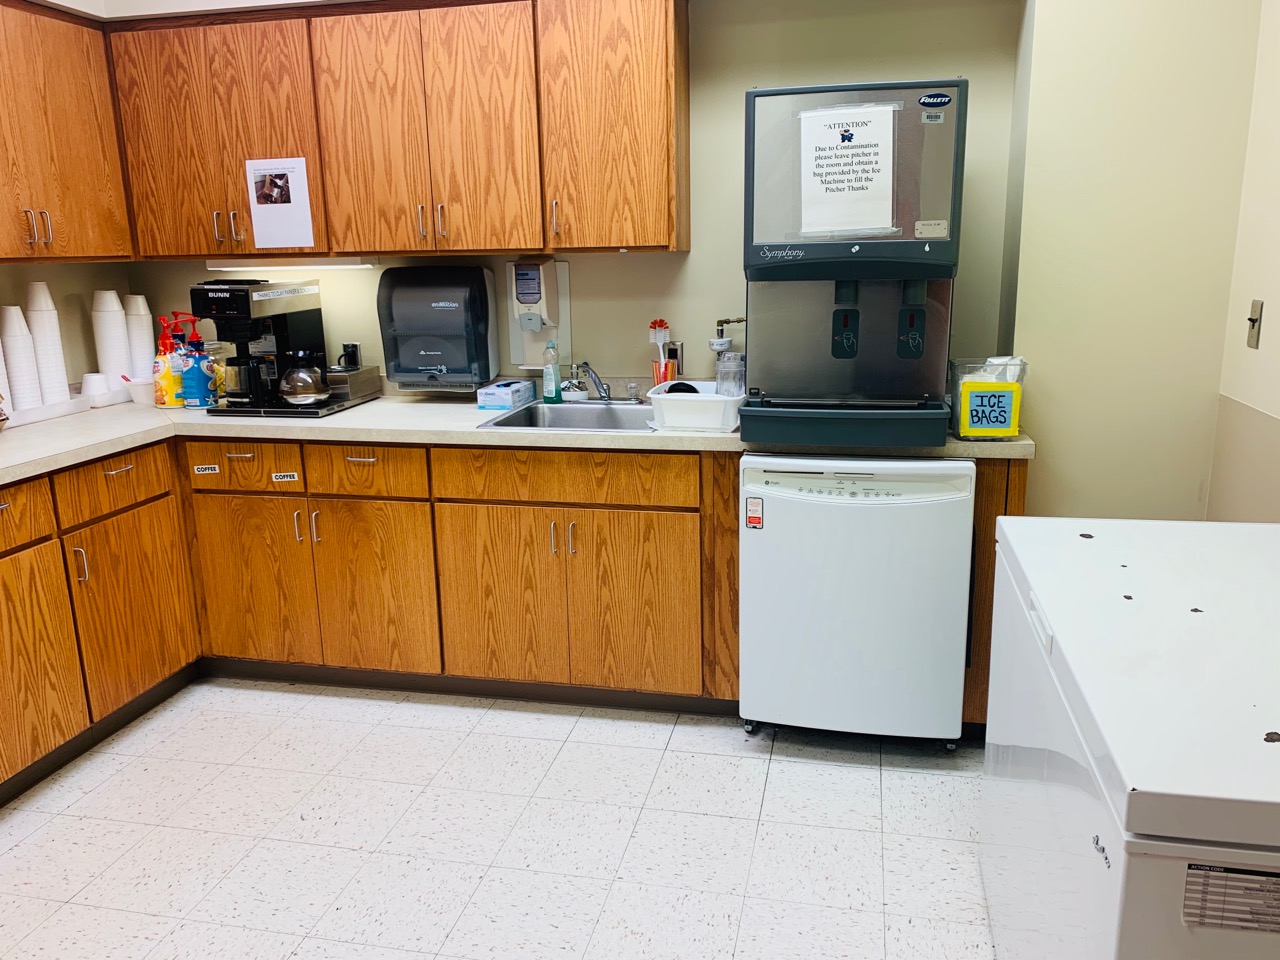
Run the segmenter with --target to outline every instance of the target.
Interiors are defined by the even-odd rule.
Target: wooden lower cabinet
[[[308,501],[312,522],[314,565],[325,665],[422,673],[441,673],[441,660],[431,510],[430,503],[312,498]]]
[[[193,496],[197,539],[203,555],[215,561],[201,578],[206,610],[204,652],[209,655],[288,662],[323,663],[307,499],[296,497],[208,495]]]
[[[571,678],[574,684],[690,695],[702,694],[700,521],[698,515],[644,511],[601,510],[572,510],[568,512],[568,584]]]
[[[437,504],[435,509],[444,667],[447,674],[528,681],[568,683],[570,679],[564,561],[567,551],[565,511],[557,508],[471,504]]]
[[[60,543],[53,540],[0,560],[0,782],[6,779],[87,728],[89,721]]]
[[[63,536],[91,714],[94,721],[105,716],[196,659],[198,651],[191,583],[176,502],[169,496]]]

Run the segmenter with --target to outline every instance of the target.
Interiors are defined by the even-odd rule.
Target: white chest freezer
[[[1280,665],[1280,525],[1224,524],[1029,518],[1000,518],[986,754],[980,828],[982,869],[998,960],[1272,960],[1280,956],[1280,741]]]

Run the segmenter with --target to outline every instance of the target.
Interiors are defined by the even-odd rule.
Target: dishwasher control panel
[[[843,476],[839,474],[788,472],[756,469],[747,469],[743,477],[744,487],[755,493],[825,501],[892,502],[915,502],[941,500],[969,496],[972,482],[966,476],[883,477],[875,475]]]

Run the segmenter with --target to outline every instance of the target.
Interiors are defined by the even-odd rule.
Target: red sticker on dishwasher
[[[746,524],[748,528],[759,529],[763,529],[763,498],[757,497],[748,497],[746,500]]]

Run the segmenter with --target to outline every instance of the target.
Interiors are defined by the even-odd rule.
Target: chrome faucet
[[[590,366],[588,361],[584,360],[579,362],[578,366],[580,371],[586,374],[594,386],[600,399],[604,401],[611,401],[610,387],[604,383],[594,369]]]

